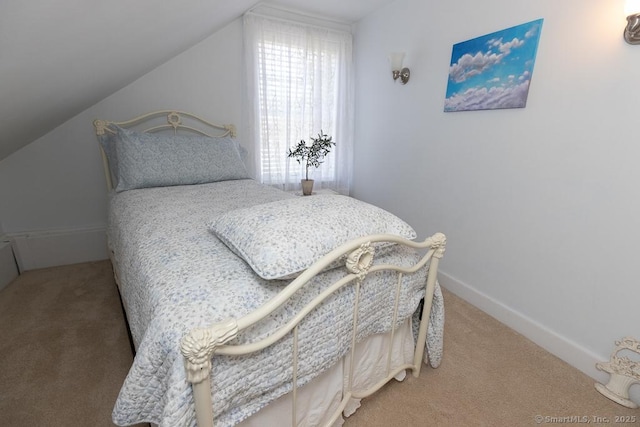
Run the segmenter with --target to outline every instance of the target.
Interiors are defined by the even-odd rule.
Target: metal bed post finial
[[[97,119],[92,122],[96,131],[96,135],[100,136],[104,135],[107,127],[109,123],[107,121],[99,119]]]
[[[431,238],[432,242],[431,246],[434,250],[434,257],[441,259],[444,255],[446,248],[446,236],[442,233],[439,232],[434,234]]]
[[[201,381],[209,375],[211,368],[211,360],[215,347],[219,346],[234,338],[238,332],[238,326],[235,320],[231,319],[224,322],[217,323],[208,328],[197,328],[188,333],[182,340],[181,345],[181,352],[185,358],[185,366],[187,373],[187,378],[189,382],[196,383]]]
[[[230,319],[226,321],[217,323],[208,328],[198,328],[189,332],[181,341],[180,350],[184,358],[184,363],[188,382],[192,384],[194,402],[198,427],[213,427],[213,412],[211,394],[211,385],[210,376],[212,368],[212,359],[215,349],[236,337],[239,328],[236,320]]]

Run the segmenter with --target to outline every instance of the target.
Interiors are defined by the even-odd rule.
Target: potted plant
[[[312,144],[308,146],[305,140],[301,140],[295,147],[288,149],[288,158],[294,157],[299,164],[305,164],[305,179],[301,180],[303,195],[311,195],[314,181],[309,179],[309,169],[311,166],[318,168],[323,161],[325,156],[330,152],[332,146],[335,146],[335,142],[332,141],[332,137],[328,136],[321,131],[316,139],[311,136]]]

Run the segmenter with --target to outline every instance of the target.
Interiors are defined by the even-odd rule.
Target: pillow
[[[117,183],[115,188],[116,192],[139,188],[194,184],[250,178],[241,158],[237,143],[229,137],[215,138],[166,134],[143,133],[114,126],[117,132],[115,148]]]
[[[107,131],[105,131],[102,135],[98,135],[98,140],[101,146],[108,161],[109,171],[111,178],[112,185],[115,189],[118,183],[118,162],[116,152],[116,143],[118,139],[118,134]]]
[[[317,195],[292,198],[230,211],[217,217],[208,225],[209,229],[237,255],[244,259],[259,276],[267,280],[286,279],[295,277],[323,256],[341,244],[356,238],[372,234],[392,234],[415,240],[416,234],[412,227],[394,215],[380,208],[347,196],[335,195]]]

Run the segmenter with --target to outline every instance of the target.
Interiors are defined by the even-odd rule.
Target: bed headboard
[[[215,124],[191,113],[173,110],[160,110],[144,114],[125,121],[116,122],[99,119],[94,120],[93,123],[97,137],[99,138],[107,133],[115,133],[109,126],[114,125],[124,128],[137,128],[141,132],[149,133],[165,131],[171,131],[175,134],[182,131],[212,138],[220,138],[228,136],[232,137],[236,137],[236,129],[234,125],[230,124],[221,125]],[[112,190],[114,188],[109,161],[109,156],[105,151],[103,146],[99,144],[108,190]]]
[[[184,130],[194,132],[202,135],[211,137],[236,136],[236,129],[234,125],[217,125],[191,113],[172,110],[160,110],[138,116],[132,119],[120,122],[97,119],[93,122],[97,135],[102,135],[109,130],[108,125],[113,124],[125,128],[127,128],[146,123],[151,123],[151,127],[144,129],[143,132],[154,132],[164,130]],[[155,119],[160,117],[166,117],[166,123],[160,124],[153,124]],[[195,125],[189,125],[191,121]],[[203,128],[194,127],[198,125]],[[211,133],[216,131],[216,134]]]

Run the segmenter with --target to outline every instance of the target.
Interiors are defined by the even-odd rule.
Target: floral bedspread
[[[252,311],[277,294],[289,282],[260,279],[248,265],[208,231],[207,225],[216,215],[234,209],[296,196],[259,184],[252,180],[238,180],[206,184],[133,190],[111,195],[108,236],[120,278],[120,289],[137,354],[114,407],[112,418],[118,426],[150,421],[161,426],[195,426],[195,413],[190,385],[187,381],[179,346],[181,338],[190,330],[230,318],[238,318]],[[287,337],[268,349],[249,356],[215,356],[212,376],[215,422],[219,426],[235,425],[291,389],[291,338]],[[299,385],[304,384],[336,362],[348,350],[350,332],[352,319],[350,309],[347,314],[337,308],[354,303],[354,291],[351,286],[336,293],[308,316],[299,330]],[[389,330],[393,313],[387,307],[395,292],[386,273],[375,273],[366,279],[361,291],[358,338]],[[306,286],[302,292],[261,324],[238,336],[235,342],[244,342],[265,336],[269,331],[282,324],[317,294],[319,289],[344,275],[344,268],[339,268],[323,273]],[[437,286],[427,344],[428,361],[435,367],[440,363],[444,314],[441,291]],[[422,297],[426,270],[404,278],[399,313],[400,321],[414,313]],[[378,257],[377,262],[410,265],[418,256],[407,248]]]

